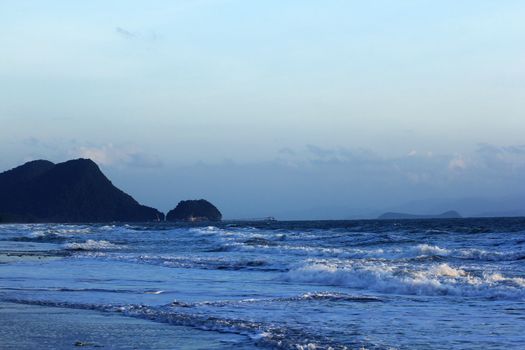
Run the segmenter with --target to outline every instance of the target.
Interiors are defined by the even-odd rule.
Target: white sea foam
[[[76,234],[86,234],[91,232],[91,228],[87,227],[84,228],[80,227],[66,227],[64,228],[60,228],[55,231],[59,234],[67,235]]]
[[[450,250],[442,248],[438,246],[436,246],[425,244],[420,244],[410,249],[409,248],[409,253],[412,253],[417,256],[424,255],[446,256],[450,254]]]
[[[104,240],[92,240],[90,239],[86,241],[81,243],[68,243],[64,244],[64,247],[69,250],[84,250],[86,251],[95,250],[120,249],[122,246],[114,244],[108,241]]]
[[[227,244],[231,249],[243,251],[264,251],[265,253],[280,254],[291,254],[300,256],[323,257],[327,257],[345,259],[374,259],[385,260],[410,259],[440,257],[452,257],[462,259],[486,261],[510,261],[525,258],[525,252],[521,251],[509,251],[505,252],[497,251],[487,251],[479,249],[453,249],[443,248],[436,245],[422,244],[401,248],[376,248],[372,249],[360,248],[335,248],[317,247],[301,245],[291,245],[281,244],[277,245],[259,244],[246,244],[243,242],[231,242]]]
[[[160,290],[156,290],[158,291],[145,291],[144,294],[148,294],[157,295],[164,293],[164,291]]]
[[[219,233],[221,233],[225,230],[222,230],[214,226],[208,226],[206,227],[202,227],[190,228],[189,231],[190,232],[194,234],[209,235],[213,235]]]
[[[447,264],[436,264],[424,267],[418,270],[411,270],[405,266],[397,266],[384,263],[366,264],[348,263],[344,265],[327,261],[311,261],[282,275],[281,279],[286,281],[308,283],[364,289],[385,293],[416,295],[452,295],[472,297],[484,297],[502,299],[525,300],[525,279],[518,277],[506,277],[499,273],[488,273],[477,276],[461,268],[451,266]]]
[[[372,296],[347,294],[345,293],[324,291],[326,292],[310,292],[299,295],[293,296],[273,298],[253,298],[230,300],[222,300],[204,301],[191,304],[180,302],[176,300],[171,305],[187,307],[202,306],[217,306],[219,307],[233,305],[253,304],[260,303],[271,303],[294,302],[328,301],[347,302],[354,302],[358,303],[365,302],[382,302],[382,299]]]
[[[91,232],[91,228],[87,227],[63,226],[56,226],[58,227],[45,228],[33,230],[28,234],[28,237],[37,239],[41,239],[50,238],[50,239],[57,238],[68,237],[79,234],[87,234]]]
[[[316,344],[312,343],[309,343],[305,344],[297,344],[295,345],[297,350],[316,350],[317,348]]]
[[[28,236],[32,238],[38,238],[45,237],[48,233],[45,231],[39,230],[34,231],[30,232]]]
[[[521,251],[488,251],[474,248],[452,249],[447,249],[436,246],[425,244],[420,244],[413,248],[411,252],[415,255],[419,254],[421,256],[434,256],[451,257],[463,259],[486,261],[509,261],[524,258],[525,256],[525,252]],[[408,258],[410,255],[410,248],[407,255]]]
[[[334,248],[316,247],[300,245],[295,246],[293,245],[280,245],[258,244],[255,245],[242,242],[232,242],[227,245],[235,250],[246,251],[255,251],[262,250],[266,253],[281,254],[289,254],[301,256],[337,257],[338,258],[375,258],[384,257],[385,250],[381,249],[368,250],[362,249],[348,249]]]
[[[469,275],[467,273],[467,272],[463,270],[463,269],[450,267],[448,264],[438,264],[440,265],[433,266],[430,270],[431,274],[435,276],[442,276],[447,277],[456,278]]]

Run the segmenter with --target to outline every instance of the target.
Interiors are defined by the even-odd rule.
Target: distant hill
[[[493,217],[516,216],[525,216],[525,193],[518,193],[512,196],[492,197],[478,197],[452,198],[433,198],[411,201],[394,207],[386,208],[382,212],[388,212],[415,213],[419,214],[430,213],[439,213],[453,208],[459,212],[465,217]]]
[[[166,219],[168,221],[188,221],[192,222],[197,221],[222,221],[222,215],[220,211],[212,204],[206,200],[201,199],[199,200],[190,200],[180,201],[176,207],[176,208],[168,212]]]
[[[110,222],[115,221],[126,222],[152,221],[163,220],[164,215],[156,209],[141,205],[129,195],[120,190],[111,183],[92,160],[84,159],[77,159],[57,164],[44,160],[32,161],[13,169],[0,174],[0,221],[7,222]]]
[[[454,211],[448,211],[441,214],[435,215],[418,215],[403,213],[389,212],[385,213],[377,218],[383,220],[394,219],[444,219],[459,218],[463,218],[458,212]]]

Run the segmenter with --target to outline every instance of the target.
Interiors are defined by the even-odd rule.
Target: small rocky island
[[[175,209],[169,211],[166,217],[166,221],[182,221],[191,222],[212,221],[214,222],[222,220],[222,214],[215,206],[206,200],[201,199],[199,200],[186,200],[179,202]]]
[[[95,162],[88,159],[77,159],[57,164],[44,160],[32,161],[10,170],[0,173],[0,222],[58,222],[63,223],[86,222],[131,222],[160,221],[164,220],[164,214],[155,209],[139,204],[136,200],[113,185],[109,179],[103,174]]]

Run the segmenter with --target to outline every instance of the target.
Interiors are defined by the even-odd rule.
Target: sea
[[[78,348],[137,349],[357,349],[525,349],[525,217],[472,219],[325,221],[267,221],[184,224],[161,223],[97,224],[0,224],[0,349],[67,349]]]

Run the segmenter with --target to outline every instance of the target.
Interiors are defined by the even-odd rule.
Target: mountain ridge
[[[164,214],[157,210],[140,204],[132,197],[116,187],[112,183],[102,172],[96,163],[89,159],[80,158],[56,164],[45,160],[38,160],[29,162],[0,174],[0,217],[3,221],[26,222],[70,222],[155,221],[164,219]]]

